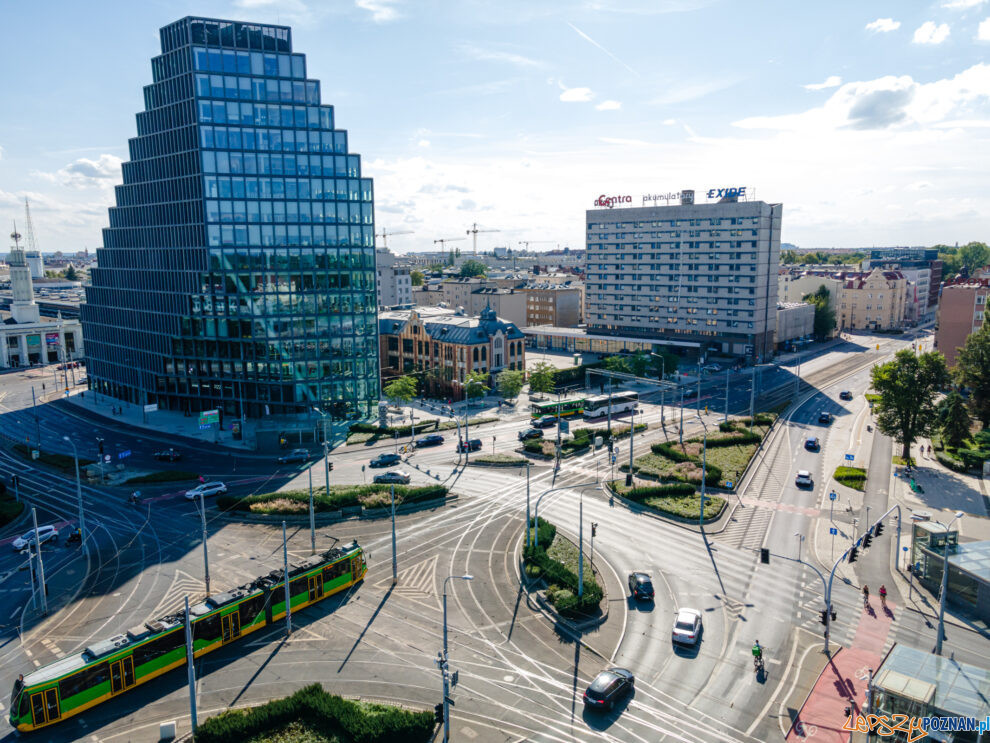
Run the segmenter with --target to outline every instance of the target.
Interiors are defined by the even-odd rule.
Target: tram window
[[[104,661],[81,670],[72,676],[59,681],[59,695],[61,699],[65,700],[72,696],[93,688],[102,683],[106,682],[108,678],[108,663]]]
[[[156,659],[163,655],[184,645],[185,639],[184,630],[176,630],[135,648],[133,652],[134,665],[139,666]]]
[[[343,560],[327,567],[323,571],[323,576],[324,582],[329,582],[347,573],[348,571],[348,560]]]
[[[308,578],[304,574],[303,576],[290,580],[290,595],[295,596],[301,594],[308,593]]]
[[[45,716],[44,693],[38,693],[31,696],[32,712],[34,723],[39,724],[45,722]]]
[[[239,605],[240,622],[241,626],[247,626],[264,610],[265,602],[264,594],[259,594],[255,596],[247,599]]]
[[[219,639],[221,630],[220,625],[220,618],[217,613],[199,620],[193,626],[193,632],[194,640],[204,640],[210,642]]]

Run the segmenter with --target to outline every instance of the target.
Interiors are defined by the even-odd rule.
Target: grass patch
[[[295,721],[277,730],[269,731],[261,735],[250,738],[247,743],[339,743],[340,739],[336,736],[326,735],[301,721]]]
[[[123,484],[158,483],[175,482],[193,480],[197,479],[199,475],[196,473],[178,470],[166,470],[153,472],[129,478]]]
[[[892,463],[896,465],[903,466],[910,466],[915,467],[917,463],[913,457],[906,459],[898,455],[892,456]]]
[[[859,491],[864,491],[866,478],[867,474],[865,469],[856,467],[838,466],[834,472],[833,477],[837,482]]]
[[[556,526],[542,519],[538,519],[539,547],[534,544],[524,550],[525,568],[526,574],[531,577],[543,577],[547,583],[546,597],[560,614],[570,616],[583,615],[597,610],[604,594],[591,569],[589,561],[585,560],[585,567],[582,598],[578,599],[578,552],[577,547],[556,534]]]
[[[500,464],[526,464],[529,460],[525,457],[514,454],[502,453],[486,454],[476,455],[471,458],[471,461],[477,463]]]
[[[549,558],[558,562],[568,569],[576,574],[578,571],[579,559],[579,552],[577,546],[572,543],[567,539],[557,534],[547,552]],[[591,575],[591,565],[587,555],[584,556],[584,571],[585,575]]]
[[[371,485],[331,486],[328,494],[325,487],[314,487],[314,511],[319,512],[335,511],[345,507],[362,506],[366,508],[379,508],[389,506],[391,502],[391,484],[373,484]],[[309,493],[308,489],[252,495],[244,497],[221,495],[216,499],[219,509],[265,514],[290,514],[308,511]],[[447,494],[449,488],[439,485],[419,486],[395,485],[395,497],[396,505],[440,498]]]
[[[880,402],[881,398],[881,394],[871,393],[865,393],[864,396],[868,403],[876,404]]]
[[[16,501],[13,497],[3,496],[0,500],[0,527],[4,526],[12,522],[21,514],[24,509],[24,503]]]
[[[694,486],[686,483],[677,483],[655,486],[642,486],[626,487],[623,480],[615,480],[610,483],[613,490],[626,498],[652,509],[660,514],[688,520],[697,520],[701,502],[701,496]],[[718,517],[725,506],[726,500],[719,496],[706,494],[704,514],[704,520],[708,521]]]
[[[346,445],[371,442],[383,439],[394,440],[397,433],[399,438],[411,438],[412,430],[412,425],[380,427],[374,424],[364,423],[358,423],[351,427],[346,440]],[[434,419],[415,423],[416,434],[444,431],[458,428],[458,423],[451,420]],[[499,421],[499,417],[477,417],[467,420],[470,427]]]
[[[67,473],[74,474],[75,470],[75,461],[74,457],[57,453],[50,453],[41,451],[37,460],[32,459],[32,448],[22,444],[15,444],[12,448],[18,455],[27,460],[41,463],[55,468]],[[87,465],[94,464],[94,460],[79,458],[79,464],[80,470]]]

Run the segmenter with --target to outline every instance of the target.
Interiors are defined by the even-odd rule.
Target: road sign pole
[[[286,620],[287,636],[291,636],[292,629],[291,622],[291,603],[290,586],[288,566],[286,527],[286,523],[284,520],[282,524],[283,530],[283,573],[284,593],[286,609]]]

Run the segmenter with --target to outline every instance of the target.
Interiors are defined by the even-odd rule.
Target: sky
[[[160,52],[158,29],[186,14],[292,25],[294,50],[307,55],[308,75],[321,81],[321,92],[375,184],[376,230],[398,233],[387,240],[394,252],[434,249],[437,238],[466,238],[450,245],[470,250],[466,229],[477,223],[479,250],[531,241],[532,249],[583,248],[584,215],[600,195],[630,195],[634,206],[648,193],[744,186],[759,200],[784,203],[782,240],[806,248],[950,244],[990,238],[990,0],[830,2],[699,0],[499,0],[229,0],[124,2],[120,0],[12,2],[3,3],[5,38],[0,50],[4,96],[0,116],[0,225],[23,224],[24,196],[29,197],[38,246],[46,252],[97,248],[142,100],[142,87],[151,81],[150,59]]]

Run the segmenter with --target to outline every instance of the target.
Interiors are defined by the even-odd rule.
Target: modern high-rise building
[[[610,207],[587,210],[586,321],[589,335],[609,335],[642,340],[704,356],[711,353],[745,356],[755,361],[766,360],[773,349],[776,312],[782,205],[755,201],[741,201],[734,195],[712,203],[694,203],[694,192],[685,191],[678,205],[614,208],[609,205],[631,202],[631,197],[602,198],[595,204]]]
[[[137,114],[137,136],[129,141],[130,161],[123,163],[123,185],[118,186],[82,315],[90,382],[97,391],[130,402],[192,412],[220,408],[230,415],[262,416],[308,412],[314,405],[341,419],[370,416],[376,408],[379,382],[372,180],[362,177],[360,157],[348,151],[347,132],[335,126],[333,107],[321,103],[320,82],[307,76],[305,55],[293,52],[289,27],[187,17],[160,30],[162,55],[152,58],[153,83],[144,88],[145,110]]]

